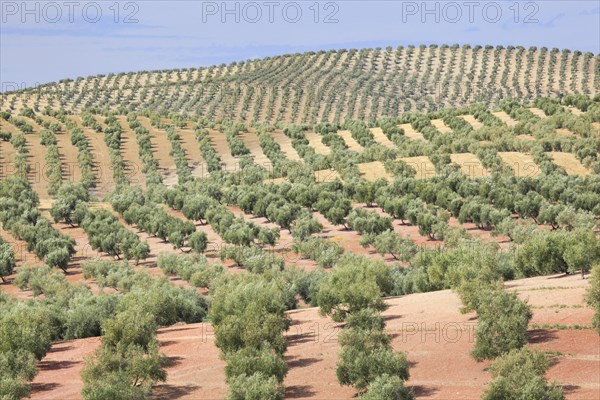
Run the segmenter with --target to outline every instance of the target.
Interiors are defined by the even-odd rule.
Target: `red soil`
[[[393,336],[392,345],[396,351],[406,351],[411,365],[411,376],[407,383],[419,398],[442,399],[479,399],[489,380],[488,362],[477,363],[470,356],[476,322],[473,314],[460,314],[460,300],[453,292],[447,290],[386,299],[389,309],[383,313],[387,325],[386,331]],[[337,335],[341,328],[329,319],[319,315],[316,308],[288,311],[292,324],[287,334],[288,348],[286,355],[289,371],[284,383],[286,387],[286,398],[345,399],[353,397],[355,393],[352,388],[339,386],[335,376],[335,367],[338,352]],[[153,394],[157,398],[210,399],[223,398],[227,391],[224,374],[224,361],[220,359],[209,323],[181,325],[160,329],[158,335],[162,350],[170,359],[167,382],[156,387]],[[600,389],[600,337],[590,329],[539,329],[530,327],[530,345],[535,348],[561,353],[548,373],[548,379],[555,379],[565,387],[567,399],[595,399]],[[557,276],[539,277],[510,282],[506,285],[509,290],[517,290],[522,297],[528,297],[535,317],[532,322],[565,323],[560,314],[546,313],[546,309],[555,304],[570,304],[568,325],[575,321],[587,324],[592,320],[590,310],[571,306],[583,303],[583,293],[589,282],[578,276]],[[41,363],[41,369],[33,384],[33,398],[80,398],[81,383],[79,376],[82,367],[81,359],[98,345],[98,338],[93,338],[54,344],[51,351]]]

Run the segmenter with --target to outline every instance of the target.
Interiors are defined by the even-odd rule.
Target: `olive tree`
[[[317,297],[317,302],[323,315],[331,315],[332,319],[337,322],[343,321],[349,316],[365,308],[376,310],[384,310],[386,307],[382,297],[392,291],[392,282],[390,270],[385,264],[365,257],[351,255],[347,255],[340,260],[321,283]]]
[[[503,290],[483,291],[477,310],[478,322],[476,330],[476,341],[472,355],[476,360],[493,359],[511,350],[523,347],[527,342],[527,328],[532,315],[530,307],[518,298],[516,292],[507,292]]]
[[[482,396],[484,400],[520,399],[545,400],[564,400],[563,388],[555,382],[548,385],[545,374],[550,365],[547,356],[543,353],[525,348],[514,349],[495,360],[490,367],[490,371],[492,378],[488,388]]]
[[[87,190],[83,185],[76,183],[64,183],[59,189],[56,198],[51,207],[50,213],[56,223],[57,222],[64,221],[74,227],[73,214],[80,203],[86,203],[89,199],[89,194]]]
[[[4,282],[6,282],[5,277],[12,274],[16,265],[15,257],[13,249],[10,244],[5,242],[0,237],[0,279]]]
[[[593,318],[592,325],[600,335],[600,264],[598,264],[593,267],[592,272],[590,276],[590,286],[586,294],[586,301],[589,306],[595,309],[595,313]]]

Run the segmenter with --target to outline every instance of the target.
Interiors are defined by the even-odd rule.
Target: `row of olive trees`
[[[387,308],[382,296],[390,295],[393,288],[391,270],[384,264],[362,256],[347,255],[341,258],[334,266],[330,273],[321,278],[316,297],[316,301],[322,314],[331,316],[334,321],[346,323],[344,329],[337,338],[341,346],[336,371],[338,381],[343,385],[351,385],[361,393],[361,398],[376,399],[413,399],[412,392],[403,385],[409,376],[409,363],[404,353],[395,353],[391,346],[391,336],[384,332],[385,323],[379,313]]]
[[[2,201],[0,205],[0,221],[4,229],[12,233],[17,239],[24,240],[27,244],[27,250],[35,253],[40,260],[45,260],[46,264],[52,267],[59,267],[65,272],[71,258],[75,253],[75,241],[70,237],[64,235],[52,227],[49,221],[43,217],[37,208],[39,201],[38,197],[29,184],[24,178],[10,177],[0,182],[0,197]]]
[[[208,173],[216,172],[221,170],[221,159],[219,155],[211,144],[211,139],[208,130],[201,128],[197,128],[195,132],[195,136],[200,148],[201,153],[203,158],[207,165]]]
[[[462,312],[476,311],[477,315],[476,341],[472,355],[477,361],[494,360],[490,369],[493,378],[483,396],[484,399],[512,398],[528,397],[542,399],[564,399],[562,388],[556,383],[547,384],[545,374],[550,365],[547,354],[527,348],[527,328],[532,315],[530,305],[519,299],[516,292],[507,292],[499,281],[488,280],[489,276],[464,281],[456,288],[464,305]]]
[[[2,282],[6,282],[6,277],[12,274],[16,266],[16,260],[14,250],[12,246],[4,240],[5,239],[0,238],[0,278]]]
[[[166,379],[166,357],[159,353],[159,344],[155,334],[158,327],[171,325],[177,322],[196,323],[206,317],[208,305],[206,300],[194,290],[174,287],[165,277],[151,277],[144,270],[136,272],[126,264],[95,260],[83,265],[84,275],[88,278],[94,277],[100,286],[109,286],[118,290],[119,294],[109,295],[117,301],[113,311],[101,323],[102,344],[87,361],[82,376],[84,385],[82,392],[85,399],[111,398],[145,398],[149,396],[153,385]]]
[[[45,175],[43,178],[48,178],[48,194],[52,196],[56,195],[62,183],[62,175],[60,154],[58,148],[58,143],[55,134],[51,131],[46,129],[40,130],[40,136],[41,144],[46,147],[47,151],[45,157]]]
[[[129,113],[127,118],[129,126],[133,131],[134,130],[139,151],[139,156],[143,166],[142,171],[146,176],[146,183],[149,185],[158,184],[162,183],[162,178],[158,170],[158,162],[154,157],[152,150],[152,144],[150,138],[150,134],[149,130],[143,127],[141,123],[137,118],[137,115],[133,113]]]
[[[70,139],[72,144],[78,148],[78,154],[77,158],[81,173],[81,184],[87,188],[95,188],[97,179],[94,170],[95,167],[93,157],[90,148],[90,143],[88,139],[80,128],[74,127],[70,130]]]
[[[124,207],[128,202],[127,198],[131,199],[131,193],[136,194],[136,190],[126,194],[115,194],[113,197],[113,206],[122,216],[127,224],[135,224],[137,228],[172,244],[175,249],[180,249],[185,246],[199,253],[205,252],[208,243],[206,234],[202,231],[197,231],[195,225],[190,221],[184,221],[170,215],[160,206],[148,201],[142,196],[132,199],[127,207]]]
[[[287,367],[284,357],[287,345],[283,333],[288,329],[290,321],[284,312],[294,304],[293,294],[283,280],[275,275],[271,276],[251,274],[240,274],[230,277],[216,286],[210,311],[211,321],[215,329],[216,345],[220,349],[227,364],[225,368],[226,380],[229,386],[228,398],[237,400],[254,398],[259,399],[284,399],[283,380],[287,373]]]

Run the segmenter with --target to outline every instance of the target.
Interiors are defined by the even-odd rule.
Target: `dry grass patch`
[[[532,135],[522,134],[521,135],[517,135],[516,138],[523,141],[535,141],[536,139]]]
[[[577,108],[573,106],[566,106],[566,109],[573,113],[574,115],[579,116],[583,115],[584,113],[584,112]]]
[[[232,156],[229,146],[227,142],[225,133],[216,130],[208,129],[210,140],[212,145],[215,150],[219,155],[221,159],[222,165],[225,170],[231,172],[237,171],[239,165],[239,161],[236,157]]]
[[[280,146],[282,151],[285,155],[288,160],[293,161],[301,161],[301,158],[295,149],[293,148],[292,141],[290,138],[281,132],[273,132],[269,133],[276,141]]]
[[[340,174],[335,170],[331,169],[327,169],[325,170],[319,170],[314,172],[315,179],[317,183],[321,183],[332,182],[336,180],[336,179],[340,179],[341,181],[341,177]]]
[[[396,147],[393,142],[389,140],[389,139],[383,132],[381,128],[371,128],[369,129],[373,135],[375,141],[380,144],[386,147],[393,149],[397,148]]]
[[[587,175],[591,173],[591,171],[584,167],[578,159],[572,153],[560,152],[550,152],[546,153],[552,160],[555,164],[559,166],[564,168],[568,175],[578,175],[582,176]]]
[[[415,157],[407,157],[398,159],[415,169],[416,172],[415,177],[417,179],[424,179],[432,177],[436,175],[435,167],[432,163],[427,156],[417,156]]]
[[[250,151],[250,153],[254,160],[254,163],[263,167],[268,170],[272,170],[272,163],[268,157],[264,154],[260,146],[259,137],[253,132],[240,132],[239,137]]]
[[[565,128],[557,128],[556,131],[557,136],[566,137],[577,137],[577,135],[571,131]]]
[[[306,139],[309,141],[309,145],[313,148],[316,154],[321,155],[327,155],[331,154],[331,149],[326,145],[322,142],[322,138],[318,133],[310,132],[305,134]]]
[[[426,141],[422,134],[414,129],[411,124],[402,124],[398,126],[404,131],[404,135],[408,138],[412,140],[421,140]]]
[[[357,142],[352,136],[351,132],[348,130],[342,130],[337,132],[340,137],[342,137],[348,148],[350,150],[357,152],[362,152],[365,148]]]
[[[513,169],[514,175],[518,177],[534,177],[540,175],[540,169],[538,165],[534,162],[533,158],[530,154],[517,152],[498,152],[498,154],[504,162]]]
[[[475,154],[469,153],[459,153],[455,154],[451,154],[450,157],[452,162],[460,166],[461,171],[470,178],[485,177],[490,176],[490,171],[484,168],[481,162]]]
[[[471,125],[474,130],[476,130],[480,129],[484,127],[484,124],[483,124],[474,117],[473,115],[468,114],[466,115],[459,116]]]
[[[530,110],[529,111],[541,119],[544,119],[548,117],[543,110],[542,110],[538,108],[532,107],[528,109]]]
[[[369,181],[375,181],[379,179],[385,179],[389,181],[393,181],[393,175],[386,171],[383,162],[378,161],[366,163],[356,164],[363,178]]]
[[[435,119],[431,120],[432,125],[441,133],[445,134],[447,133],[451,133],[452,131],[444,122],[442,119]]]
[[[500,111],[491,113],[503,122],[510,127],[516,126],[519,123],[515,120],[505,112],[503,111]]]

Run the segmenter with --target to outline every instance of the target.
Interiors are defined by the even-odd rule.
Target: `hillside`
[[[64,80],[19,92],[3,94],[0,108],[58,108],[77,113],[87,109],[105,109],[148,110],[165,114],[177,112],[213,119],[224,118],[249,122],[315,123],[325,121],[343,121],[353,119],[372,121],[383,115],[396,116],[408,111],[429,112],[445,107],[462,107],[478,101],[494,108],[502,98],[512,97],[525,101],[538,97],[555,97],[577,93],[593,96],[600,91],[600,56],[576,51],[554,49],[492,46],[431,46],[377,49],[322,51],[280,56],[210,67],[114,74]]]
[[[489,388],[497,363],[525,362],[523,369],[508,368],[515,393],[534,381],[538,400],[553,391],[572,399],[590,400],[599,390],[600,238],[600,55],[546,49],[431,47],[304,53],[196,70],[144,72],[77,79],[1,96],[0,116],[0,397],[54,399],[171,398],[350,398],[358,395],[380,400],[379,390],[395,390],[388,398],[476,399]],[[473,313],[460,314],[461,303]]]
[[[465,400],[478,399],[490,377],[486,370],[490,363],[477,363],[469,355],[473,345],[472,335],[475,324],[472,314],[460,314],[461,302],[451,291],[440,291],[387,299],[386,303],[389,307],[383,314],[387,323],[386,332],[393,335],[394,350],[406,351],[411,364],[411,377],[407,382],[418,398],[429,399],[461,398]],[[600,337],[590,329],[576,329],[577,324],[587,325],[593,312],[583,306],[583,294],[589,283],[578,276],[549,276],[513,281],[506,285],[508,290],[514,290],[533,307],[534,315],[528,334],[531,347],[555,353],[554,364],[548,373],[549,379],[555,379],[565,386],[568,399],[593,399],[600,389]],[[335,365],[338,350],[337,335],[341,328],[327,318],[318,315],[318,309],[306,308],[287,312],[293,323],[286,335],[289,348],[285,356],[289,371],[285,381],[287,398],[308,399],[349,399],[355,393],[351,388],[339,386],[335,377]],[[216,399],[225,397],[227,389],[224,379],[224,362],[219,359],[219,350],[215,347],[212,327],[207,323],[202,324],[178,325],[158,331],[162,351],[169,357],[168,380],[154,389],[154,399]],[[32,399],[80,398],[82,358],[98,345],[98,339],[83,339],[55,344],[42,363],[40,373],[33,382]]]

